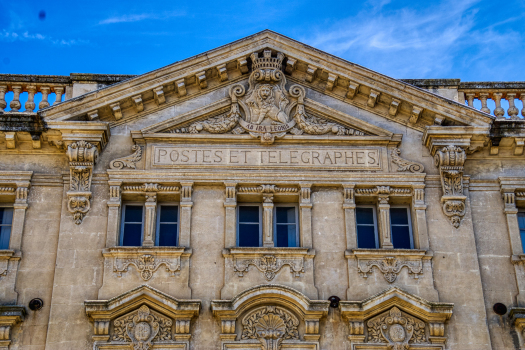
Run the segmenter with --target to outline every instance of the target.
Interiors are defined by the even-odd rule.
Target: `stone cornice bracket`
[[[369,107],[374,108],[376,104],[380,94],[380,92],[376,90],[372,89],[371,88],[370,93],[368,99],[367,104]]]
[[[360,84],[356,82],[352,81],[349,82],[348,90],[346,96],[347,98],[352,99],[356,96],[359,91],[359,88]]]
[[[246,57],[242,57],[237,59],[237,66],[238,68],[241,72],[241,74],[245,74],[249,72],[247,57],[248,59],[247,55]]]
[[[23,322],[26,315],[25,306],[15,306],[7,305],[5,306],[0,306],[0,349],[9,349],[9,345],[11,344],[11,332],[13,327],[18,323]]]
[[[134,169],[136,169],[136,163],[140,161],[142,158],[142,147],[139,145],[136,145],[132,146],[132,151],[134,151],[134,153],[128,156],[123,157],[115,159],[114,160],[110,162],[110,169],[115,170],[120,170],[126,167]]]
[[[136,112],[139,113],[143,111],[144,110],[143,99],[142,101],[142,96],[143,95],[139,94],[137,95],[136,95],[131,98],[133,103],[135,106]]]
[[[70,188],[67,193],[68,199],[68,210],[73,216],[74,221],[77,225],[81,224],[85,216],[90,209],[91,190],[91,186],[93,167],[97,161],[99,152],[97,147],[91,143],[84,141],[77,141],[68,145],[66,153],[69,159],[70,171]]]
[[[185,83],[185,79],[183,78],[181,79],[176,81],[175,84],[176,89],[180,97],[186,96],[187,92]]]
[[[465,203],[466,197],[463,192],[463,177],[464,165],[466,158],[466,154],[464,148],[454,145],[450,145],[437,150],[434,156],[435,165],[439,168],[440,172],[443,195],[441,199],[444,214],[448,217],[455,229],[459,227],[466,211]]]
[[[290,74],[291,75],[295,68],[296,67],[297,59],[293,58],[289,56],[287,56],[286,66],[285,69],[286,73]]]
[[[160,105],[165,103],[166,102],[165,97],[163,86],[160,86],[153,89],[153,91],[154,99],[157,105]]]
[[[398,111],[399,107],[400,103],[401,105],[401,100],[393,98],[393,99],[389,107],[389,115],[392,115],[390,116],[395,117]]]
[[[394,148],[391,153],[391,158],[393,163],[397,165],[398,167],[397,171],[400,172],[405,172],[409,171],[413,173],[422,173],[424,170],[424,166],[420,163],[414,161],[410,161],[402,158],[400,156],[401,151],[397,148]]]
[[[115,103],[109,105],[109,106],[116,120],[120,120],[123,116],[119,101]]]

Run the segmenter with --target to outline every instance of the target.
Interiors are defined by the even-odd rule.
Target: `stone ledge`
[[[460,79],[400,79],[401,81],[417,87],[428,89],[429,88],[435,88],[439,87],[444,88],[458,88],[460,85]]]

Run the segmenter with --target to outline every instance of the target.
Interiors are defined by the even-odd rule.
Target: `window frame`
[[[355,212],[356,237],[357,247],[360,249],[381,249],[380,245],[378,221],[377,216],[377,206],[373,204],[367,204],[363,205],[356,205]],[[357,218],[357,208],[371,208],[373,209],[374,231],[376,246],[375,248],[359,248],[359,238]]]
[[[160,217],[161,207],[164,206],[177,206],[178,210],[178,212],[177,231],[176,247],[179,247],[180,235],[181,208],[180,203],[181,202],[159,202],[161,203],[157,203],[156,212],[156,225],[154,245],[156,247],[160,247],[159,243],[160,235],[159,236],[160,230]],[[162,246],[165,247],[169,247],[167,246]]]
[[[273,227],[273,236],[274,246],[277,247],[277,212],[276,207],[295,207],[295,215],[296,237],[296,242],[298,243],[296,247],[301,247],[300,234],[299,210],[299,203],[274,203],[273,218],[272,217],[273,223],[272,221]],[[293,225],[291,224],[283,224],[286,225]],[[286,248],[285,246],[280,248]],[[293,248],[292,246],[287,248]]]
[[[144,242],[144,235],[145,215],[146,213],[145,202],[129,201],[131,202],[123,202],[122,204],[121,217],[121,222],[119,238],[119,245],[120,247],[124,247],[123,243],[124,235],[125,222],[126,206],[130,205],[131,206],[142,206],[143,210],[142,209],[141,231],[141,243],[140,247],[142,247]]]
[[[8,244],[6,249],[0,249],[1,250],[8,250],[10,249],[11,241],[13,230],[14,220],[15,210],[13,204],[9,203],[0,203],[0,208],[7,208],[12,210],[12,221],[10,225],[4,224],[0,224],[0,227],[9,226],[10,228]]]
[[[240,234],[239,225],[241,224],[240,219],[239,211],[241,206],[255,206],[259,207],[259,247],[263,247],[263,207],[262,203],[246,203],[242,202],[244,203],[237,203],[236,210],[236,247],[240,247],[239,244],[239,232]]]
[[[522,229],[519,224],[519,220],[520,214],[524,215],[525,217],[525,208],[523,208],[517,207],[518,211],[517,216],[517,221],[518,231],[520,239],[522,250],[523,253],[525,253],[525,241],[522,237],[522,232],[521,234]],[[525,227],[523,229],[525,232]]]
[[[410,247],[409,249],[415,249],[415,241],[413,231],[413,226],[411,209],[412,209],[410,205],[406,204],[396,204],[394,205],[390,205],[390,207],[389,211],[393,208],[402,208],[406,209],[407,213],[407,219],[409,231],[410,243]],[[389,213],[391,238],[393,245],[392,224],[392,215],[390,211]],[[408,248],[395,248],[394,246],[394,249],[406,249]],[[394,225],[397,226],[405,226],[403,225]]]

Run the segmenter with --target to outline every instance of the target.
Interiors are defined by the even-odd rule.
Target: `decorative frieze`
[[[290,273],[296,277],[299,277],[305,272],[304,267],[304,257],[299,257],[287,258],[269,254],[254,258],[235,258],[234,266],[234,270],[238,275],[239,277],[243,277],[245,272],[246,274],[249,270],[249,266],[253,266],[262,273],[268,281],[272,281],[277,273],[285,266],[289,266]]]
[[[299,189],[295,187],[279,187],[275,185],[267,184],[263,185],[251,187],[239,187],[237,191],[239,192],[237,193],[267,193],[267,194],[271,193],[273,194],[278,193],[289,194],[298,193]]]
[[[382,274],[387,282],[392,283],[396,280],[398,275],[405,266],[409,274],[416,279],[423,273],[423,266],[421,260],[401,260],[393,256],[387,256],[381,259],[373,259],[373,260],[358,258],[358,270],[362,277],[367,278],[372,272],[375,266]]]
[[[74,221],[77,225],[81,224],[85,216],[90,209],[91,205],[90,201],[91,197],[91,184],[93,167],[98,159],[98,150],[96,146],[86,141],[77,141],[68,145],[67,154],[69,159],[70,171],[70,188],[67,193],[68,199],[68,210],[73,216]]]
[[[120,170],[126,167],[136,169],[136,163],[142,159],[142,147],[138,145],[134,145],[132,148],[133,154],[124,157],[118,158],[110,162],[109,167],[113,170]]]
[[[441,199],[444,214],[448,217],[455,229],[459,227],[466,211],[465,203],[466,197],[463,192],[463,166],[466,159],[466,154],[464,149],[458,146],[450,145],[437,150],[434,156],[435,165],[439,168],[440,172],[443,195]]]
[[[400,157],[401,152],[398,148],[394,148],[391,153],[391,158],[393,163],[397,165],[398,167],[397,171],[400,172],[404,172],[409,171],[413,173],[422,173],[424,170],[424,166],[420,163],[414,161],[410,161]]]

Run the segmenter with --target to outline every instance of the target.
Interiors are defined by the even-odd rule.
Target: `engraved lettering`
[[[220,150],[216,150],[214,153],[215,157],[214,161],[215,163],[219,163],[222,162],[223,158],[222,157],[222,151]],[[218,157],[218,161],[217,159]]]
[[[362,151],[357,151],[356,154],[357,164],[365,164],[363,157],[365,156],[364,152]]]
[[[320,153],[316,151],[312,151],[312,164],[315,164],[314,159],[318,159],[317,160],[320,165],[321,163],[319,159]]]
[[[182,162],[187,162],[189,161],[189,157],[188,156],[189,150],[184,150],[181,152],[182,156],[186,157],[185,161],[184,159],[181,159]]]
[[[239,152],[243,153],[244,157],[244,164],[247,164],[247,153],[251,152],[248,150],[242,150]]]
[[[163,149],[159,149],[158,156],[159,154],[158,158],[158,162],[161,162],[160,158],[165,156],[167,154],[167,150]]]
[[[308,152],[303,152],[301,155],[301,161],[306,164],[310,164],[310,158],[308,157],[305,161],[304,157],[305,153],[306,155],[310,156],[310,153]]]
[[[377,160],[375,157],[375,152],[370,151],[369,153],[368,151],[368,157],[373,160],[372,161],[371,163],[369,160],[368,164],[372,165],[376,164]]]
[[[236,158],[235,161],[232,159],[233,157],[237,158],[238,156],[237,154],[233,155],[235,154],[233,153],[238,153],[238,151],[233,150],[231,151],[230,152],[230,163],[239,163],[239,162]]]
[[[179,152],[176,150],[172,150],[174,151],[170,152],[170,158],[172,162],[176,162],[178,160],[179,156]],[[165,150],[164,150],[164,151],[168,152]],[[162,152],[162,149],[161,150]]]
[[[332,160],[330,156],[330,152],[326,152],[325,157],[323,163],[324,164],[326,164],[327,158],[330,162],[330,164],[333,164]]]
[[[203,163],[210,163],[212,162],[208,159],[210,156],[212,151],[210,150],[203,150]],[[208,152],[209,154],[206,153]]]
[[[298,163],[296,160],[295,162],[293,161],[297,159],[297,155],[294,155],[294,153],[298,153],[298,151],[290,151],[290,163],[293,164],[298,164]]]
[[[341,158],[342,158],[342,153],[337,151],[334,152],[335,164],[338,164],[337,160]]]
[[[269,161],[267,162],[272,163],[277,163],[276,161],[272,161],[272,159],[274,159],[278,156],[275,153],[277,153],[277,151],[268,151],[269,157]],[[274,154],[273,156],[272,153],[274,153]]]
[[[353,165],[354,163],[354,156],[353,151],[347,152],[345,150],[345,164],[351,164]],[[350,159],[350,163],[349,162]]]
[[[283,161],[282,156],[282,151],[279,151],[279,163],[283,164],[287,164],[289,162],[285,160],[286,161]]]

